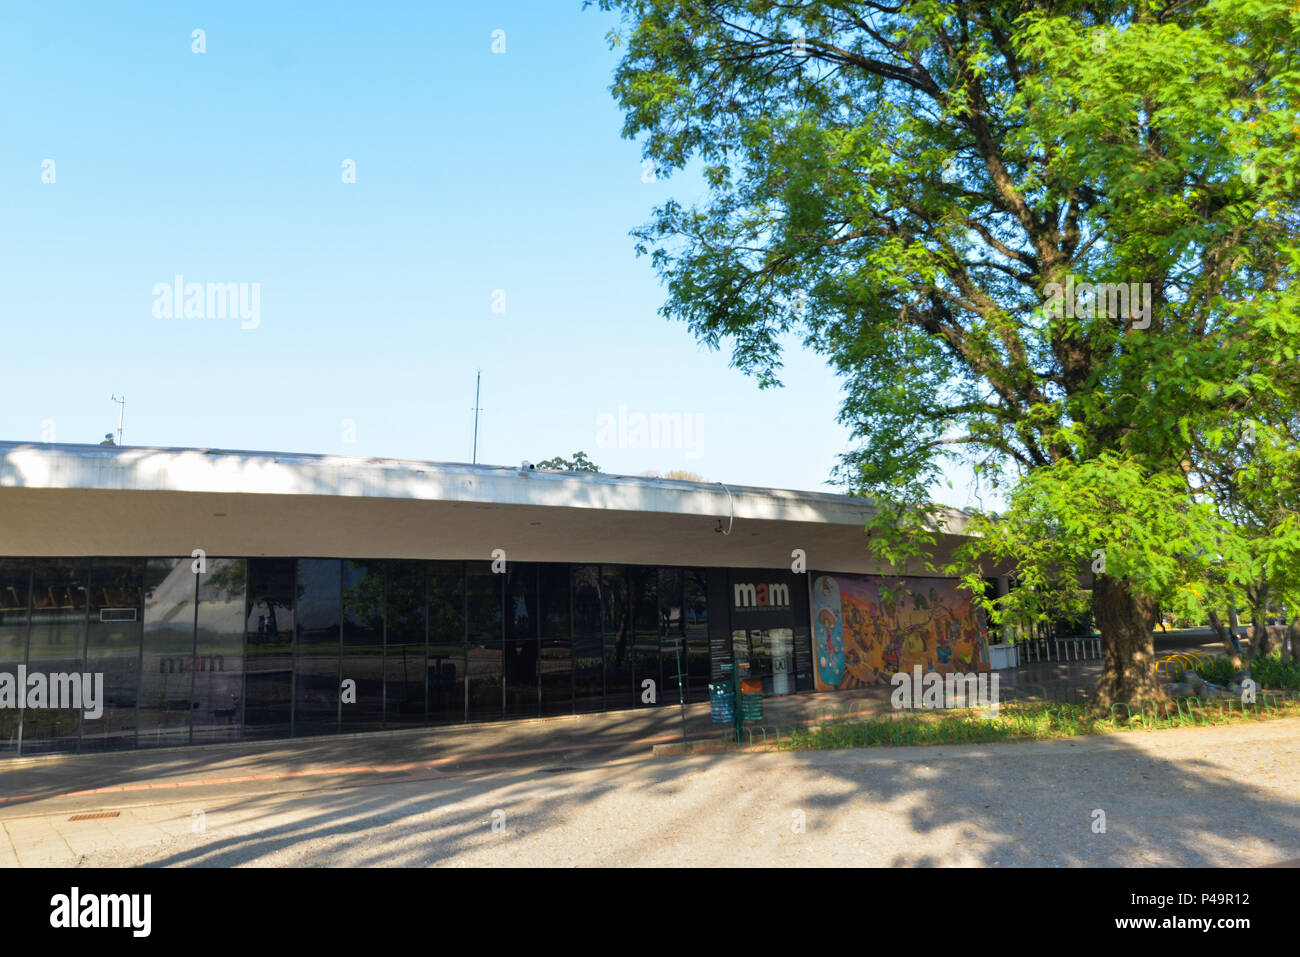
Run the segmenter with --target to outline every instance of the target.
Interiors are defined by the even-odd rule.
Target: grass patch
[[[1142,711],[1131,711],[1124,705],[1118,705],[1108,714],[1099,714],[1086,704],[1050,703],[1014,703],[1001,705],[996,717],[984,718],[974,709],[898,713],[892,717],[849,717],[839,720],[829,720],[807,727],[747,727],[740,744],[779,750],[819,750],[881,746],[969,744],[1005,741],[1043,740],[1126,731],[1197,726],[1223,726],[1300,715],[1300,701],[1264,691],[1256,704],[1243,706],[1238,699],[1182,699],[1168,706],[1147,705]]]

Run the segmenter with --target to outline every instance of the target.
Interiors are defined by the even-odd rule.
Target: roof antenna
[[[122,444],[123,426],[125,397],[114,394],[111,396],[111,400],[119,404],[119,420],[117,430],[117,444],[120,448]]]
[[[473,408],[474,416],[473,453],[472,464],[477,464],[477,443],[479,412],[483,410],[479,407],[479,402],[481,375],[481,370],[476,370],[476,390],[475,407]]]

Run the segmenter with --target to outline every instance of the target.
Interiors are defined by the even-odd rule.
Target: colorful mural
[[[958,591],[954,580],[915,578],[887,580],[876,577],[841,575],[818,575],[813,582],[814,668],[817,690],[840,690],[887,683],[893,674],[920,666],[923,672],[966,673],[990,670],[983,616],[967,595]],[[889,601],[880,595],[884,583],[903,591],[898,601]]]

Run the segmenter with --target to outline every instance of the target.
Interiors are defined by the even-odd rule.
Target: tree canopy
[[[566,471],[580,471],[599,472],[600,468],[588,459],[583,451],[574,452],[572,459],[567,459],[558,456],[537,463],[536,468]]]
[[[792,334],[828,359],[846,383],[841,417],[855,437],[838,470],[846,485],[890,501],[920,504],[946,467],[963,460],[996,484],[1045,470],[1018,507],[1062,504],[1083,480],[1094,481],[1091,502],[1127,488],[1133,495],[1109,507],[1141,514],[1151,488],[1184,517],[1179,535],[1131,526],[1151,569],[1180,570],[1114,578],[1137,614],[1169,588],[1184,596],[1203,568],[1178,556],[1238,556],[1232,525],[1194,520],[1207,498],[1191,474],[1226,460],[1247,416],[1272,429],[1293,418],[1300,393],[1297,198],[1300,9],[1279,0],[1107,3],[600,0],[599,7],[625,14],[610,40],[625,50],[611,89],[625,113],[624,135],[639,138],[660,174],[699,170],[708,192],[697,204],[666,201],[634,235],[666,283],[665,316],[686,322],[702,342],[731,348],[734,363],[768,387],[779,383],[781,341]]]

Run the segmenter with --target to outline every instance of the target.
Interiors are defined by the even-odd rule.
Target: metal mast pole
[[[111,395],[112,400],[119,404],[119,421],[117,431],[117,443],[120,448],[122,443],[125,396]]]
[[[476,392],[474,412],[475,413],[474,420],[473,453],[472,464],[476,464],[477,460],[477,444],[478,422],[480,409],[479,404],[481,374],[481,370],[476,371]]]

